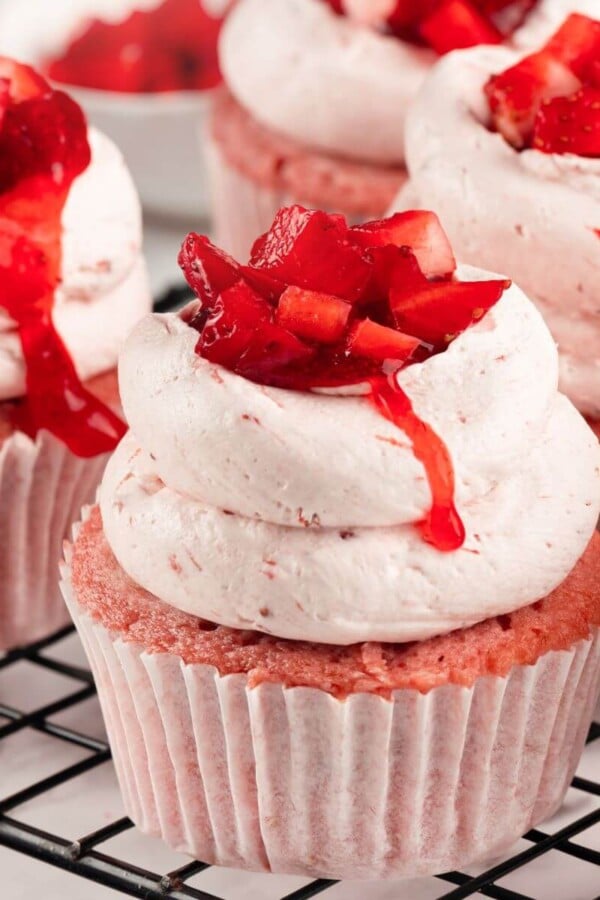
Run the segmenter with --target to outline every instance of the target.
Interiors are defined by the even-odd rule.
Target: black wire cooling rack
[[[0,659],[0,672],[26,661],[35,668],[35,678],[44,679],[50,671],[65,676],[77,686],[54,702],[29,712],[0,701],[0,718],[7,723],[0,726],[0,750],[2,740],[24,729],[31,729],[86,751],[85,758],[9,796],[0,797],[0,844],[78,876],[114,889],[124,895],[149,900],[228,900],[224,897],[191,887],[186,882],[209,867],[198,860],[165,874],[150,871],[102,852],[102,844],[135,827],[128,818],[120,818],[92,833],[79,837],[47,832],[18,820],[19,807],[105,763],[111,758],[107,742],[50,721],[53,717],[84,702],[96,693],[91,672],[44,652],[60,644],[74,629],[66,628],[48,639],[11,653]],[[477,895],[505,900],[546,900],[542,895],[526,895],[498,885],[498,881],[555,850],[598,867],[598,886],[600,890],[600,852],[577,841],[587,830],[600,823],[600,782],[576,776],[573,787],[598,799],[597,808],[554,833],[532,830],[524,837],[530,847],[475,877],[459,872],[452,872],[437,876],[440,884],[439,900],[459,900]],[[280,900],[303,900],[326,895],[335,882],[326,880],[317,880],[289,894]],[[600,725],[592,725],[587,742],[600,741]],[[572,895],[564,893],[564,900],[569,900]]]

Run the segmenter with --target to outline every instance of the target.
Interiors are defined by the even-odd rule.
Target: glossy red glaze
[[[63,93],[54,91],[29,68],[7,60],[0,60],[1,95],[0,144],[0,304],[17,324],[26,366],[26,398],[15,404],[16,425],[33,436],[40,429],[48,430],[65,443],[77,456],[90,457],[112,450],[126,430],[120,419],[81,384],[69,355],[52,322],[54,295],[61,276],[62,250],[62,214],[73,180],[86,169],[90,161],[86,122],[79,107]]]
[[[61,57],[47,62],[48,75],[58,81],[87,88],[128,93],[151,93],[211,89],[221,81],[217,55],[217,44],[222,20],[208,16],[198,0],[166,0],[152,10],[136,11],[120,22],[111,23],[96,19],[84,25],[83,31],[74,38]]]

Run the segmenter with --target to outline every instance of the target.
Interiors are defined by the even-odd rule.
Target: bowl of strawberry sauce
[[[217,57],[217,45],[222,19],[217,11],[227,4],[192,0],[62,0],[30,0],[25,4],[10,4],[0,11],[0,49],[38,67],[49,79],[67,88],[84,109],[91,123],[110,135],[122,150],[133,173],[147,213],[174,218],[198,218],[208,211],[208,191],[197,141],[214,92],[221,80]]]

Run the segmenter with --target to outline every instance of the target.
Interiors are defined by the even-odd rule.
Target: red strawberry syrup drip
[[[217,46],[222,20],[207,15],[199,0],[165,0],[151,10],[136,10],[120,22],[106,22],[97,18],[87,23],[59,58],[48,61],[46,68],[49,77],[60,82],[94,89],[127,93],[155,93],[175,91],[207,90],[215,87],[221,80],[217,52]]]
[[[72,183],[89,165],[90,157],[86,123],[79,107],[64,94],[54,91],[28,67],[0,59],[0,82],[4,87],[0,118],[0,303],[17,325],[26,365],[26,397],[15,404],[15,425],[33,437],[41,429],[47,430],[62,441],[78,457],[91,457],[113,450],[127,429],[121,420],[83,386],[77,375],[73,362],[52,321],[55,291],[60,281],[62,258],[62,214]]]
[[[372,401],[379,413],[404,432],[412,442],[414,455],[424,467],[433,499],[432,505],[425,519],[419,526],[424,540],[442,552],[455,551],[463,545],[466,537],[465,528],[454,503],[455,483],[453,464],[448,450],[444,443],[431,427],[417,416],[408,397],[399,385],[395,377],[371,379]]]

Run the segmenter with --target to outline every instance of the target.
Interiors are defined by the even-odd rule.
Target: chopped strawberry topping
[[[199,0],[164,0],[160,5],[149,10],[136,10],[121,22],[108,22],[98,19],[91,20],[69,45],[61,56],[46,63],[48,75],[56,81],[94,89],[132,93],[147,93],[211,89],[221,82],[216,49],[222,20],[208,16]]]
[[[360,320],[353,325],[348,336],[348,352],[354,356],[364,356],[383,363],[387,360],[402,361],[408,361],[422,343],[419,339],[367,319]]]
[[[277,312],[277,323],[302,339],[325,344],[336,343],[343,338],[352,309],[352,305],[337,297],[308,290],[292,285],[286,288],[279,301]]]
[[[409,247],[415,255],[422,273],[428,277],[444,277],[452,274],[456,268],[456,261],[449,241],[436,214],[428,211],[408,211],[394,214],[386,220],[370,222],[350,229],[350,240],[367,249],[383,246]]]
[[[32,435],[45,428],[65,443],[76,456],[89,457],[112,450],[125,432],[125,426],[117,416],[86,390],[79,379],[72,361],[52,321],[54,294],[61,277],[62,249],[62,214],[72,183],[89,166],[90,154],[85,119],[79,107],[65,94],[55,91],[30,68],[6,59],[0,59],[0,262],[0,303],[17,325],[26,365],[27,398],[15,404],[16,426]]]
[[[525,20],[530,11],[534,8],[539,0],[394,0],[390,0],[389,8],[378,16],[369,15],[369,20],[385,28],[392,34],[403,40],[419,44],[426,44],[439,54],[444,54],[454,50],[482,44],[499,43],[514,32]],[[344,0],[326,0],[336,13],[345,14]]]
[[[503,36],[487,16],[468,0],[443,0],[442,4],[420,22],[420,32],[427,42],[438,54],[442,55],[457,49],[472,47],[481,44],[496,44],[502,42]]]
[[[600,22],[579,14],[572,14],[539,52],[532,54],[504,72],[491,78],[485,88],[490,107],[493,127],[517,150],[533,148],[546,153],[571,153],[588,157],[599,157],[600,107],[597,102],[600,88]]]
[[[465,283],[457,282],[432,282],[417,292],[400,288],[393,288],[390,295],[390,303],[397,327],[408,333],[418,337],[424,342],[438,348],[445,346],[472,324],[482,318],[485,313],[496,304],[511,282],[505,281],[482,281]]]
[[[586,157],[600,157],[600,88],[585,87],[569,97],[559,97],[543,104],[536,119],[532,143],[532,147],[546,153],[570,153]]]
[[[456,262],[447,238],[435,214],[420,211],[397,214],[388,219],[349,228],[343,217],[293,206],[279,211],[270,230],[255,242],[249,264],[243,267],[200,235],[187,236],[178,261],[200,302],[199,307],[186,312],[185,321],[199,333],[196,353],[258,383],[297,391],[369,383],[375,407],[409,435],[427,474],[435,503],[422,526],[423,538],[446,552],[462,546],[465,531],[453,505],[454,477],[449,454],[431,428],[419,420],[393,374],[405,366],[443,351],[451,340],[483,316],[497,302],[510,283],[506,281],[460,282],[455,277]]]

